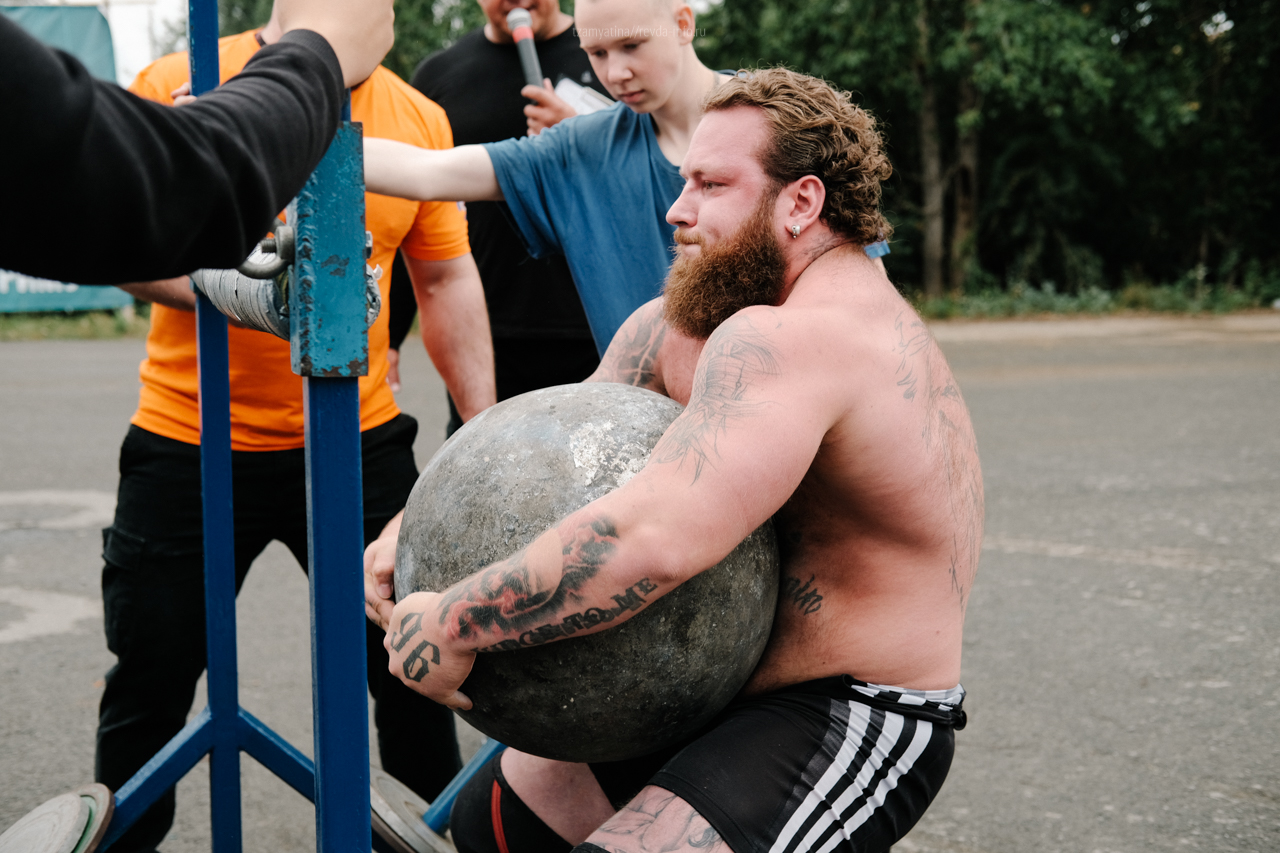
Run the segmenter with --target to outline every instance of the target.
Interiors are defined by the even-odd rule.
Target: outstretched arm
[[[389,139],[365,138],[364,151],[366,189],[370,192],[422,201],[502,201],[503,197],[488,152],[481,145],[468,145],[442,150],[422,148]]]
[[[414,689],[453,707],[469,707],[470,701],[458,691],[477,653],[508,650],[600,630],[625,620],[689,578],[716,564],[783,504],[803,478],[836,414],[823,410],[831,395],[817,392],[796,367],[816,356],[803,350],[805,343],[779,326],[775,310],[746,310],[716,330],[703,350],[688,407],[659,440],[645,469],[621,488],[570,515],[508,559],[492,565],[440,593],[414,593],[390,610],[375,592],[369,608],[389,630],[386,642],[393,672]],[[367,596],[376,581],[366,575]]]

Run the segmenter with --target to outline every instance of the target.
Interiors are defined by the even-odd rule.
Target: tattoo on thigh
[[[676,853],[681,850],[724,851],[728,849],[718,832],[688,803],[670,792],[654,787],[647,787],[620,811],[602,825],[591,838],[592,842],[617,853]]]

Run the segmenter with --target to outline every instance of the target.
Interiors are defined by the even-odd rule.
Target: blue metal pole
[[[198,358],[199,368],[207,661],[211,743],[210,766],[212,834],[212,849],[217,853],[239,853],[242,846],[240,775],[238,732],[238,682],[235,617],[235,563],[230,422],[229,354],[226,318],[201,294],[197,302]],[[216,0],[189,0],[189,33],[192,94],[201,95],[220,83],[218,47],[218,13]]]
[[[238,680],[235,613],[235,559],[230,428],[229,350],[225,317],[202,295],[197,305],[201,434],[201,466],[203,505],[208,702],[212,731],[210,771],[213,850],[217,853],[239,853],[241,848],[240,771],[238,733]]]
[[[358,376],[368,373],[362,135],[360,126],[344,121],[324,159],[289,208],[296,235],[296,257],[290,276],[291,357],[294,371],[304,377],[308,527],[311,590],[317,844],[319,853],[369,852],[371,844],[363,577],[363,520]]]
[[[312,627],[316,807],[318,850],[323,853],[369,850],[371,840],[365,646],[362,567],[363,527],[358,378],[304,378],[307,450],[306,457]]]
[[[449,826],[450,814],[454,803],[461,790],[491,758],[506,749],[504,744],[492,738],[487,738],[472,758],[437,797],[422,816],[422,820],[437,834],[443,835]]]

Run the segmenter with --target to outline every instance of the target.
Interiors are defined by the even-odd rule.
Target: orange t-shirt
[[[465,216],[457,203],[413,201],[366,193],[366,226],[373,236],[372,266],[381,266],[382,312],[369,333],[369,375],[358,379],[362,432],[388,421],[400,413],[386,380],[387,366],[390,268],[397,248],[420,260],[450,260],[470,252]],[[236,450],[261,451],[296,448],[304,445],[302,379],[291,371],[289,343],[266,333],[233,327],[229,329],[232,448]],[[185,443],[199,444],[196,326],[193,313],[153,304],[146,359],[141,363],[140,405],[131,422],[144,429]],[[422,147],[438,149],[452,148],[452,134],[444,110],[380,66],[368,80],[352,91],[352,120],[364,123],[364,135],[394,139]],[[163,57],[142,70],[130,88],[134,93],[161,103],[173,103],[169,94],[190,78],[186,52]],[[236,75],[259,48],[255,30],[219,40],[221,81]]]

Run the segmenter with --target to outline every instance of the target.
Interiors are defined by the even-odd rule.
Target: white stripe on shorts
[[[932,723],[916,721],[915,732],[905,752],[876,785],[873,793],[866,790],[900,741],[903,735],[905,717],[892,713],[885,714],[883,728],[867,756],[860,758],[858,754],[868,736],[873,708],[850,700],[848,727],[843,741],[833,761],[788,820],[770,849],[770,853],[827,853],[844,838],[848,838],[880,808],[903,774],[909,771],[930,740],[933,732]],[[848,787],[831,802],[828,797],[842,781],[848,781]],[[850,815],[845,814],[865,793],[867,799]],[[801,833],[809,822],[809,831]]]

